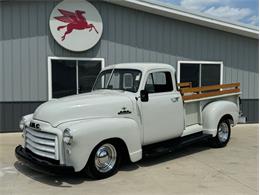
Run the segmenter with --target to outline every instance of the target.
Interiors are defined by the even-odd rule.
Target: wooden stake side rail
[[[180,91],[183,97],[183,100],[189,100],[198,99],[202,98],[215,96],[232,93],[236,93],[240,92],[239,85],[240,87],[240,83],[233,83],[229,84],[215,85],[199,87],[189,88],[181,88]],[[184,94],[186,93],[190,93],[188,94]],[[191,93],[195,93],[194,94],[190,94]]]
[[[177,83],[177,86],[181,88],[187,87],[191,88],[192,86],[192,82],[185,82],[181,83]]]

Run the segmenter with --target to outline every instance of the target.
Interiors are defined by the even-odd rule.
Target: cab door
[[[142,119],[144,134],[144,145],[149,144],[173,138],[178,137],[182,134],[184,126],[183,107],[182,99],[180,93],[176,90],[175,81],[173,85],[172,73],[168,71],[152,71],[147,75],[144,90],[148,91],[148,96],[149,98],[147,102],[141,102],[142,112]]]

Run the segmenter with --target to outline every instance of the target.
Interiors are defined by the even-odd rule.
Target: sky
[[[259,11],[258,0],[159,0],[167,3],[171,3],[173,4],[192,11],[198,12],[222,19],[230,21],[240,22],[243,23],[256,26],[259,26]]]

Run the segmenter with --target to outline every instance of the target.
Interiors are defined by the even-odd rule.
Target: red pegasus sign
[[[59,31],[64,28],[66,27],[67,29],[63,36],[61,38],[62,42],[64,40],[67,34],[71,33],[74,29],[79,30],[90,29],[89,32],[93,29],[95,30],[98,35],[98,32],[96,28],[93,24],[87,22],[86,18],[82,15],[86,13],[85,11],[77,10],[75,12],[67,11],[62,9],[58,9],[62,16],[58,16],[54,17],[56,19],[60,21],[69,24],[62,26],[58,26],[57,29]]]

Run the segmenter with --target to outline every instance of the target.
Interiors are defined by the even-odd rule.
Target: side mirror
[[[140,93],[140,98],[142,102],[148,102],[149,98],[148,93],[146,90],[141,90]]]

